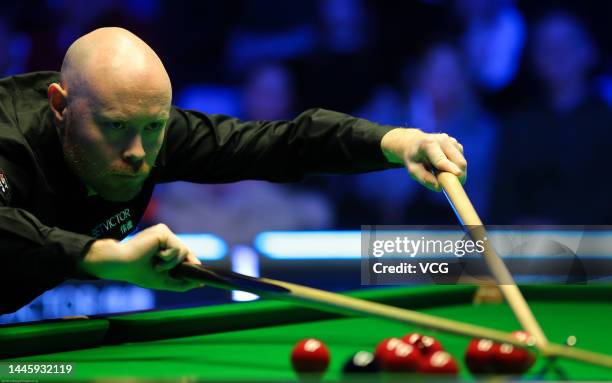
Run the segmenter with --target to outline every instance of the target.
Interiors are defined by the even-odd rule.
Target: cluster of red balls
[[[465,354],[465,361],[468,368],[473,374],[512,374],[516,375],[524,373],[532,366],[535,361],[535,356],[525,348],[515,346],[505,343],[499,343],[486,339],[473,339],[469,344]],[[528,341],[529,335],[523,331],[516,331],[511,334],[517,339],[524,342]]]
[[[379,343],[375,350],[375,356],[379,360],[383,370],[390,372],[414,372],[436,374],[457,374],[459,370],[456,362],[450,354],[446,352],[439,341],[432,337],[415,333],[409,333],[400,338],[389,338],[385,339]]]
[[[383,371],[394,373],[415,373],[447,375],[456,375],[459,371],[458,364],[451,354],[445,351],[441,343],[433,337],[416,333],[409,333],[400,338],[395,337],[383,339],[376,347],[373,353],[368,351],[359,351],[345,362],[343,372],[348,373],[374,373]],[[500,344],[486,339],[474,339],[469,343],[464,356],[467,367],[473,374],[522,374],[532,366],[535,360],[534,354],[523,348],[504,343]],[[322,341],[312,338],[299,341],[295,346],[291,354],[291,360],[294,370],[300,375],[317,376],[321,377],[328,367],[330,360],[330,351]],[[517,331],[512,334],[521,341],[526,341],[529,335],[524,332]]]

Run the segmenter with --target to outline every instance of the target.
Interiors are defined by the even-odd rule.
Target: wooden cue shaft
[[[534,337],[536,345],[544,354],[548,341],[534,315],[507,268],[488,241],[484,241],[484,258],[500,289],[522,327]],[[454,210],[461,221],[462,225],[468,229],[474,240],[481,240],[487,236],[483,224],[475,210],[457,177],[451,173],[445,172],[437,173],[437,178]]]
[[[327,310],[332,306],[337,308],[341,312],[348,312],[384,318],[415,325],[430,329],[453,333],[460,335],[478,338],[485,338],[524,347],[534,345],[518,339],[506,332],[452,320],[419,312],[350,297],[339,294],[295,284],[266,278],[259,278],[263,282],[282,287],[290,291],[289,301],[300,300],[307,306],[313,306]]]
[[[547,352],[548,356],[553,356],[566,358],[584,362],[599,365],[610,368],[612,368],[612,357],[589,351],[558,344],[549,343],[547,347]]]

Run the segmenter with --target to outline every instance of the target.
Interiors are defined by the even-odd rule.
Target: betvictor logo
[[[92,232],[92,236],[97,238],[101,236],[105,233],[112,230],[117,226],[120,225],[121,234],[126,234],[133,228],[133,224],[131,218],[130,210],[131,209],[127,208],[112,216],[105,221],[99,224],[93,228]]]

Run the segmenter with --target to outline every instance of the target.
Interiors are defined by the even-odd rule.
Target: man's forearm
[[[78,265],[93,238],[75,233],[68,232],[60,229],[47,227],[25,210],[9,207],[0,207],[0,261],[2,265],[0,269],[0,312],[12,312],[28,302],[46,290],[70,278],[88,276],[79,272]]]

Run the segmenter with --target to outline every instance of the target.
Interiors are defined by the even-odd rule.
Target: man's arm
[[[0,203],[0,312],[12,312],[31,300],[44,291],[70,278],[78,277],[77,265],[83,251],[93,239],[79,234],[64,231],[60,229],[47,227],[32,215],[23,209],[4,206]]]
[[[171,268],[184,261],[201,264],[195,255],[163,224],[142,231],[129,241],[122,243],[109,239],[96,240],[90,237],[44,225],[31,214],[22,209],[0,206],[0,270],[0,313],[6,313],[15,311],[45,291],[70,278],[98,278],[128,282],[148,288],[182,291],[201,286],[200,282],[173,278],[167,273]]]
[[[170,278],[168,270],[182,261],[201,263],[163,224],[143,231],[125,243],[107,239],[101,240],[46,225],[25,209],[17,207],[17,201],[23,201],[29,188],[28,175],[20,167],[0,155],[0,313],[13,312],[45,291],[71,278],[102,278],[130,282],[144,287],[182,291],[199,286],[199,282]]]
[[[222,115],[211,115],[173,108],[168,126],[164,145],[158,159],[159,181],[164,182],[179,180],[195,182],[228,182],[246,179],[259,179],[280,182],[295,182],[310,174],[342,174],[374,171],[405,165],[416,180],[436,190],[435,178],[425,168],[430,164],[463,177],[465,166],[461,146],[453,139],[445,135],[427,134],[416,129],[396,128],[377,124],[341,113],[320,109],[306,111],[293,120],[281,121],[243,121]]]

